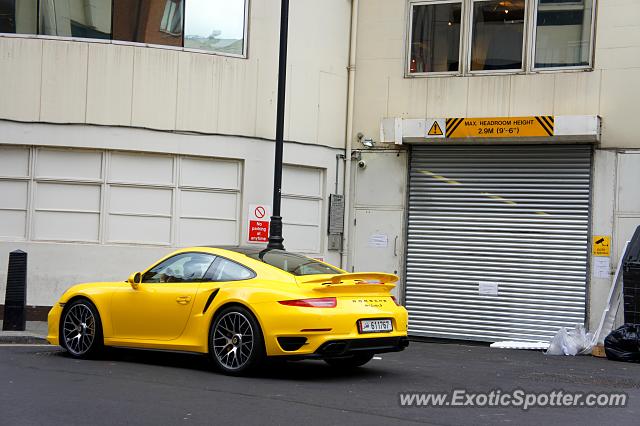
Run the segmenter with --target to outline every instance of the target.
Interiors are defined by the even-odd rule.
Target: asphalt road
[[[638,425],[640,416],[640,365],[614,362],[590,357],[548,357],[539,352],[498,350],[486,347],[412,342],[410,348],[403,353],[385,354],[364,367],[348,373],[333,370],[322,362],[306,361],[271,365],[269,370],[248,378],[227,377],[212,371],[203,356],[128,350],[111,350],[100,360],[80,361],[71,359],[57,348],[44,346],[0,346],[0,425],[41,425],[80,424],[85,425],[296,424],[315,425],[344,424],[386,425],[420,423],[439,425],[527,424],[602,425]],[[400,407],[399,391],[448,391],[459,389],[481,392],[499,388],[506,391],[521,388],[528,392],[573,391],[624,391],[630,396],[625,408],[533,408],[526,411],[519,408],[452,407]]]

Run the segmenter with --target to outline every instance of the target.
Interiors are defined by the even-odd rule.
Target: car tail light
[[[395,296],[392,295],[390,296],[393,301],[397,306],[401,306],[401,304],[400,304]]]
[[[329,297],[327,298],[317,298],[307,299],[291,300],[279,301],[280,304],[290,306],[306,307],[325,308],[335,308],[337,304],[337,301],[335,297]]]

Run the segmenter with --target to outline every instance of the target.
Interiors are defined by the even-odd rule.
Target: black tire
[[[86,299],[76,299],[65,307],[61,316],[59,337],[61,345],[71,357],[79,359],[86,359],[94,357],[102,352],[104,344],[102,327],[99,312],[93,303]]]
[[[352,355],[346,357],[334,358],[329,358],[325,359],[326,363],[333,367],[343,369],[347,369],[359,367],[364,365],[370,361],[375,354],[366,352]]]
[[[223,309],[216,316],[210,328],[208,341],[209,351],[209,357],[218,370],[226,374],[238,376],[243,375],[255,370],[265,362],[265,355],[264,338],[259,323],[249,310],[239,305],[234,305]]]

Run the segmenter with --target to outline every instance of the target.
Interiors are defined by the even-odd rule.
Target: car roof
[[[286,253],[296,255],[303,256],[293,252],[289,252],[285,250],[275,249],[271,249],[264,247],[259,247],[237,246],[217,246],[209,245],[204,247],[215,249],[219,249],[236,252],[241,254],[250,255],[254,255],[262,252],[266,252],[273,251]]]

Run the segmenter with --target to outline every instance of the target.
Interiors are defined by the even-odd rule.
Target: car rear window
[[[340,271],[316,260],[300,255],[279,250],[271,250],[267,249],[260,252],[252,253],[247,253],[247,256],[265,263],[290,273],[297,276],[308,275],[331,274],[340,274]]]

